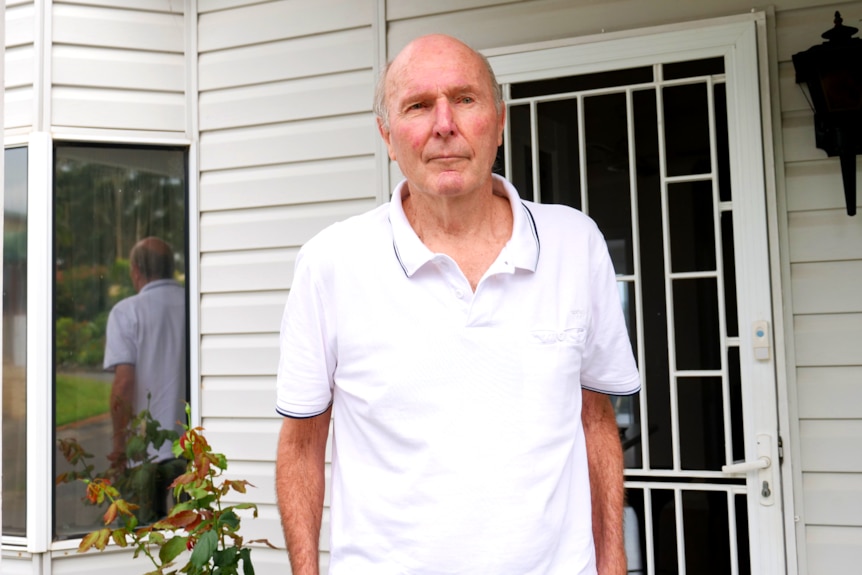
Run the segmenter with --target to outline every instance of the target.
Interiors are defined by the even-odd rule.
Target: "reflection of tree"
[[[184,152],[179,150],[59,146],[56,151],[55,188],[55,309],[58,363],[73,366],[93,366],[101,363],[106,315],[116,302],[134,293],[129,276],[127,257],[133,245],[144,236],[158,236],[172,245],[176,254],[182,259],[185,246],[185,219]],[[184,270],[184,262],[179,260],[176,269]]]

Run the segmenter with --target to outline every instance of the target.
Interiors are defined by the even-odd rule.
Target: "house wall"
[[[738,0],[681,3],[668,0],[389,0],[184,0],[131,0],[53,1],[49,18],[32,1],[6,0],[6,137],[49,128],[57,137],[144,138],[193,143],[199,172],[198,192],[200,417],[211,441],[231,459],[230,474],[256,484],[247,497],[260,505],[260,518],[246,523],[249,538],[265,538],[282,547],[273,482],[273,461],[280,420],[273,409],[278,327],[298,247],[323,226],[376,205],[386,178],[370,105],[380,45],[390,58],[414,36],[431,32],[454,33],[480,50],[749,12],[751,4]],[[862,385],[862,302],[857,287],[862,279],[862,220],[845,216],[838,163],[813,146],[813,117],[795,81],[790,56],[816,43],[838,8],[851,26],[862,17],[862,2],[835,3],[818,0],[775,0],[775,52],[768,55],[777,72],[774,146],[777,156],[774,237],[784,316],[786,369],[783,395],[788,405],[782,433],[793,479],[799,573],[838,573],[862,562]],[[284,550],[255,549],[255,565],[259,574],[284,571]],[[94,571],[95,561],[58,551],[50,561],[59,572]],[[190,49],[185,12],[197,9],[196,41]],[[49,49],[37,42],[40,30],[53,39]],[[54,87],[44,97],[39,78],[50,79]],[[105,572],[114,572],[116,559],[103,559]],[[2,571],[17,563],[6,553]],[[324,539],[321,551],[325,567],[328,544]]]

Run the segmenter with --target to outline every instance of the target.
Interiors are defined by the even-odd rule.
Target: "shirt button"
[[[565,332],[559,332],[557,335],[557,337],[558,341],[562,341],[565,340],[566,336]]]
[[[463,298],[464,294],[464,292],[460,289],[455,289],[454,292],[455,297],[459,299]]]

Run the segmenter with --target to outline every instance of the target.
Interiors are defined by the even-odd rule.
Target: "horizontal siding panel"
[[[51,0],[55,4],[86,5],[108,7],[119,7],[127,9],[143,10],[154,12],[182,12],[184,0]],[[212,0],[205,0],[206,4]]]
[[[373,38],[370,27],[366,27],[294,39],[200,54],[199,60],[199,87],[201,91],[257,84],[371,68],[373,64],[372,56],[374,52]]]
[[[103,552],[91,552],[83,554],[79,554],[76,549],[51,552],[50,573],[54,575],[115,575],[119,573],[135,573],[153,566],[145,557],[133,558],[133,548],[122,549],[112,546]],[[3,569],[5,574],[6,565],[4,557]]]
[[[811,575],[828,575],[853,572],[852,565],[862,565],[862,528],[808,526],[805,531],[807,563],[807,572]]]
[[[794,329],[797,366],[849,366],[862,365],[862,318],[862,314],[833,314],[824,315],[798,316],[794,318]]]
[[[848,217],[844,208],[837,210],[789,213],[788,217],[789,237],[789,258],[792,263],[823,261],[834,261],[862,259],[862,228],[859,217]]]
[[[795,69],[790,61],[780,63],[778,67],[779,77],[780,109],[783,112],[810,112],[811,107],[801,86],[795,82]]]
[[[8,48],[33,44],[35,40],[35,8],[32,2],[14,6],[7,6],[5,9],[5,47]]]
[[[797,387],[797,401],[799,417],[803,419],[862,419],[862,366],[849,366],[845,367],[806,367],[798,368],[796,373]]]
[[[822,525],[862,527],[862,474],[848,474],[804,473],[803,478],[803,489],[805,504],[806,525]]]
[[[200,219],[200,244],[203,251],[223,251],[241,249],[246,250],[272,247],[301,246],[323,228],[336,222],[366,211],[375,206],[372,200],[353,200],[326,204],[321,204],[251,209],[227,212],[211,212],[203,214]]]
[[[386,5],[386,12],[387,20],[392,21],[403,19],[420,17],[449,12],[455,12],[478,8],[520,2],[524,0],[438,0],[432,3],[425,0],[387,0]]]
[[[53,50],[52,72],[54,85],[177,92],[183,93],[185,89],[185,75],[184,58],[182,54],[123,51],[72,46],[56,46]]]
[[[786,163],[805,161],[819,161],[827,158],[827,153],[816,147],[813,119],[813,112],[808,110],[797,112],[789,112],[782,115],[782,123],[781,128],[783,149]]]
[[[801,420],[800,425],[800,438],[801,468],[805,472],[856,473],[862,473],[862,450],[859,445],[859,440],[862,435],[862,420]]]
[[[785,176],[787,195],[787,208],[789,212],[812,210],[837,209],[846,210],[844,191],[839,158],[824,158],[820,160],[793,163],[785,166]],[[857,180],[862,182],[862,162],[857,167]],[[862,195],[857,195],[857,206],[862,212]]]
[[[293,0],[289,2],[272,2],[199,15],[198,48],[202,54],[209,51],[281,40],[293,37],[305,36],[371,25],[375,4],[373,0]]]
[[[288,289],[291,283],[298,248],[242,252],[206,253],[202,254],[200,266],[201,293],[236,292]]]
[[[8,49],[6,50],[4,75],[5,79],[5,89],[10,89],[29,86],[33,85],[35,77],[36,63],[34,57],[34,50],[32,45],[27,45]]]
[[[860,297],[860,286],[862,286],[862,259],[853,261],[791,264],[791,281],[793,293],[794,314],[802,314],[862,312],[862,297]]]
[[[6,89],[3,109],[4,117],[4,128],[7,130],[15,128],[28,127],[33,126],[34,102],[33,104],[34,91],[31,86],[11,89]]]
[[[833,18],[835,10],[841,10],[845,19],[845,25],[855,26],[849,16],[851,8],[846,4],[842,7],[838,2],[826,0],[805,0],[801,1],[781,1],[776,3],[777,8],[776,17],[776,37],[778,49],[777,55],[779,62],[790,62],[793,54],[807,49],[824,41],[821,37],[821,33],[833,27]]]
[[[56,88],[52,91],[53,123],[62,126],[76,126],[92,128],[167,131],[185,132],[185,100],[182,94],[136,92],[74,88]]]
[[[200,350],[201,362],[201,375],[235,376],[272,375],[276,373],[279,354],[279,343],[277,334],[252,334],[248,335],[207,335],[202,337]]]
[[[207,419],[225,417],[259,418],[263,417],[271,418],[276,416],[275,407],[275,378],[273,374],[266,376],[242,377],[207,377],[203,379],[202,384],[201,408],[203,417]]]
[[[359,198],[374,198],[376,194],[376,180],[375,159],[371,156],[271,167],[243,169],[202,173],[200,184],[200,209],[204,211],[300,204],[314,202],[338,201]]]
[[[233,460],[251,462],[271,462],[275,460],[277,441],[282,422],[282,418],[276,415],[273,408],[273,417],[269,419],[204,419],[202,424],[209,442],[217,452],[223,453],[229,461]]]
[[[184,17],[181,3],[176,3],[178,13],[158,13],[75,5],[54,5],[52,18],[53,38],[55,44],[72,44],[86,46],[184,53]]]
[[[200,126],[202,131],[286,122],[305,119],[345,115],[370,111],[373,97],[373,80],[371,71],[361,71],[254,86],[203,93],[199,99]]]
[[[19,550],[20,548],[9,549],[2,552],[2,566],[4,575],[42,575],[39,569],[41,562],[37,563],[31,554]]]
[[[269,292],[215,294],[204,294],[201,300],[201,334],[219,333],[261,333],[279,331],[281,317],[287,296],[287,291]]]
[[[373,155],[377,133],[373,117],[371,113],[344,118],[330,118],[297,122],[284,125],[241,129],[202,134],[200,146],[201,167],[202,171],[269,165],[356,156]]]
[[[245,502],[251,502],[260,505],[276,505],[274,453],[273,460],[264,462],[252,462],[234,459],[229,461],[229,467],[224,476],[229,479],[238,480],[244,479],[252,484],[245,494],[232,491],[224,499],[232,503]]]
[[[246,6],[255,4],[259,4],[262,0],[207,0],[198,6],[198,12],[202,14],[209,12],[213,12],[242,6]]]

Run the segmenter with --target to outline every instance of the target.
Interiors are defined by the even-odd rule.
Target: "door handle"
[[[735,474],[740,473],[746,473],[750,471],[762,470],[767,468],[771,465],[771,461],[769,457],[764,456],[752,461],[745,461],[721,466],[722,472]]]
[[[756,485],[759,495],[759,501],[761,505],[770,506],[774,504],[775,481],[778,481],[776,470],[772,468],[772,447],[773,443],[772,436],[768,434],[757,434],[756,458],[751,460],[735,462],[721,466],[721,472],[728,474],[743,474],[751,472],[757,472],[756,483],[752,484],[753,478],[747,478],[748,485]]]

